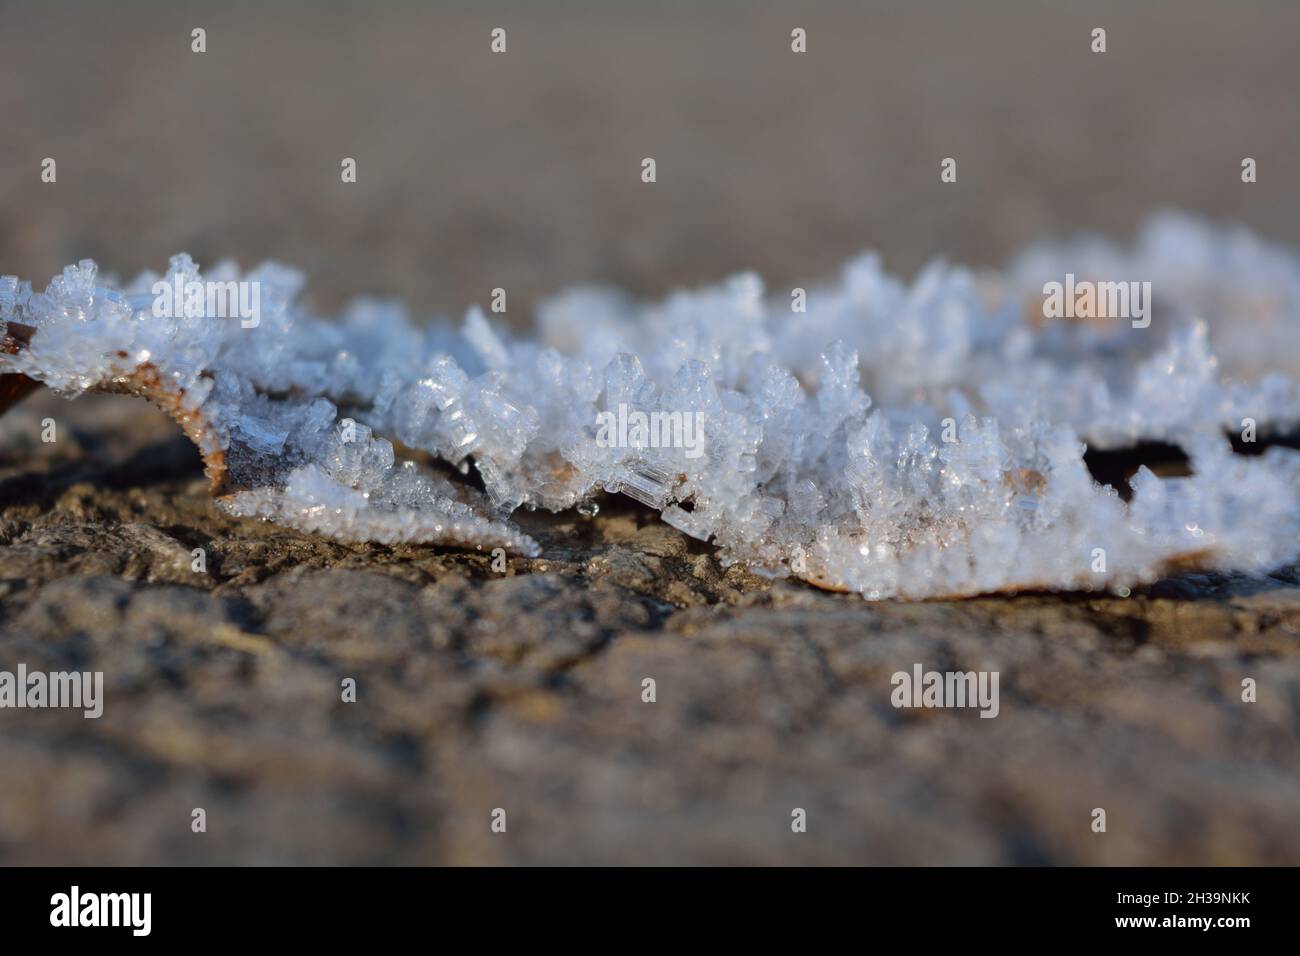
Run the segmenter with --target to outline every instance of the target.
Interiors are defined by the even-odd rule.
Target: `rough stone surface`
[[[0,861],[7,863],[1208,863],[1300,863],[1300,569],[1260,580],[1174,579],[1127,598],[1047,595],[878,605],[719,567],[709,548],[682,536],[645,509],[609,500],[598,516],[521,514],[545,552],[494,574],[490,556],[415,547],[346,546],[219,514],[206,491],[196,452],[168,421],[143,402],[101,396],[69,404],[42,394],[0,420],[0,665],[104,671],[106,706],[99,721],[66,711],[0,711]],[[984,721],[973,711],[898,711],[889,704],[890,675],[917,663],[939,670],[995,669],[1001,673],[1001,715]],[[40,420],[58,421],[60,441],[39,443]],[[790,832],[791,808],[808,811],[808,833]],[[1107,808],[1108,833],[1090,832],[1091,810]],[[207,810],[208,833],[190,833],[192,808]],[[507,834],[489,832],[493,808],[507,809]],[[1258,681],[1259,702],[1241,703],[1240,681]],[[357,680],[358,702],[340,702],[342,678]],[[207,573],[190,570],[193,547],[207,549]],[[657,680],[657,702],[641,702],[642,678]]]

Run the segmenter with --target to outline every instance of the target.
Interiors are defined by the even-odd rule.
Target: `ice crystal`
[[[848,262],[838,282],[807,290],[805,312],[783,290],[768,297],[753,274],[646,304],[603,289],[574,289],[540,306],[534,336],[513,336],[472,308],[458,333],[448,323],[415,324],[396,304],[358,300],[336,321],[319,320],[298,304],[301,277],[273,264],[243,275],[226,263],[202,275],[187,255],[173,258],[166,276],[147,274],[120,290],[98,281],[93,261],[69,267],[41,294],[12,278],[0,280],[0,318],[7,333],[0,374],[29,377],[69,397],[91,390],[136,392],[165,407],[200,447],[221,508],[346,540],[417,541],[538,553],[537,544],[500,518],[520,506],[594,513],[595,495],[621,492],[661,512],[665,522],[718,547],[721,560],[875,598],[957,595],[1030,588],[1119,588],[1149,581],[1177,566],[1263,571],[1300,553],[1300,454],[1276,446],[1257,456],[1234,455],[1229,434],[1293,432],[1300,423],[1300,258],[1244,233],[1169,214],[1153,219],[1130,249],[1096,241],[1032,247],[999,276],[932,264],[909,285],[886,274],[875,254]],[[1149,283],[1148,325],[1104,312],[1079,320],[1044,319],[1044,289],[1068,275],[1081,281]],[[1123,448],[1151,440],[1176,445],[1189,455],[1190,476],[1161,478],[1144,468],[1131,480],[1131,500],[1091,478],[1084,448]],[[257,323],[176,309],[158,315],[158,288],[253,283],[261,296]],[[397,460],[390,440],[480,474],[489,499]]]

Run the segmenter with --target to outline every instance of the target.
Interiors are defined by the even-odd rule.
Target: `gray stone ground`
[[[543,559],[512,561],[505,576],[491,573],[489,557],[418,547],[345,546],[218,514],[209,497],[193,449],[159,413],[129,399],[93,400],[63,408],[48,396],[0,422],[0,435],[19,460],[0,469],[0,630],[5,664],[104,671],[106,708],[97,722],[66,711],[3,711],[0,853],[6,862],[630,862],[1293,863],[1300,859],[1296,814],[1300,801],[1300,573],[1295,568],[1262,582],[1177,579],[1131,597],[1029,596],[948,602],[874,604],[721,568],[710,552],[641,510],[609,503],[598,517],[520,515],[546,547]],[[929,668],[1000,671],[1001,715],[987,721],[970,712],[894,710],[889,675],[918,661]],[[65,432],[55,445],[35,441],[41,418],[54,412]],[[191,808],[207,809],[209,833],[189,833]],[[791,808],[808,810],[809,833],[790,833]],[[507,835],[489,834],[489,813],[507,809]],[[1240,681],[1258,681],[1259,702],[1241,703]],[[1108,833],[1090,832],[1090,812],[1107,809]],[[208,551],[207,574],[191,571],[191,548]],[[357,680],[357,703],[340,702],[342,678]],[[657,702],[641,702],[641,680],[656,679]]]
[[[147,404],[99,396],[71,404],[40,394],[0,420],[0,668],[103,670],[108,704],[100,721],[58,711],[0,711],[0,863],[1300,863],[1300,568],[1257,581],[1185,576],[1124,598],[1066,594],[878,605],[721,568],[711,553],[631,504],[607,500],[599,517],[517,515],[545,552],[494,575],[487,555],[335,544],[217,513],[190,445]],[[933,5],[688,4],[519,7],[385,3],[365,7],[102,5],[84,11],[0,4],[0,270],[39,280],[84,254],[126,274],[185,248],[203,260],[273,256],[304,266],[324,306],[360,290],[402,295],[427,311],[458,310],[504,284],[517,322],[534,299],[576,280],[606,279],[649,295],[753,265],[777,284],[828,275],[857,248],[877,246],[903,271],[935,252],[990,266],[1034,236],[1094,227],[1123,236],[1151,209],[1170,204],[1237,220],[1300,246],[1300,196],[1281,171],[1299,169],[1300,8],[1281,4],[1188,2],[1065,12],[1050,4]],[[892,709],[889,676],[918,662],[929,668],[999,670],[1001,715]],[[510,54],[490,62],[478,51],[498,20],[510,27]],[[1099,21],[1110,29],[1111,53],[1092,59],[1080,38]],[[339,157],[358,156],[362,178],[351,193],[336,182]],[[650,193],[634,178],[642,155],[657,155],[661,180]],[[1260,158],[1261,183],[1245,189],[1235,179],[1242,154]],[[792,21],[811,31],[807,60],[785,52]],[[938,158],[959,157],[959,186],[938,191]],[[188,53],[188,30],[209,27],[206,59]],[[40,158],[58,157],[59,183],[38,184]],[[508,833],[488,832],[492,808],[508,809]],[[208,834],[190,833],[191,808],[207,809]],[[46,414],[59,421],[58,443],[38,441]],[[790,833],[791,808],[807,809],[808,833]],[[1092,808],[1108,810],[1108,833],[1090,832]],[[358,703],[339,701],[342,678],[358,681]],[[1242,678],[1258,681],[1258,703],[1240,702]],[[658,702],[641,703],[642,678],[656,678]],[[193,547],[208,551],[207,573],[190,570]]]

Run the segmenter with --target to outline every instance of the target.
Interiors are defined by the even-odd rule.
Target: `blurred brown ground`
[[[546,551],[494,575],[485,556],[417,547],[345,546],[217,513],[188,442],[148,406],[99,397],[69,405],[42,394],[0,419],[0,667],[102,669],[108,698],[97,722],[68,711],[0,711],[0,863],[1300,863],[1300,568],[1255,581],[1191,575],[1120,597],[1073,595],[876,604],[720,567],[708,545],[688,541],[642,508],[607,500],[599,517],[518,515]],[[520,323],[530,302],[577,281],[612,281],[649,296],[756,267],[773,285],[831,275],[847,255],[874,245],[904,274],[934,255],[991,266],[1031,239],[1089,228],[1124,236],[1152,209],[1178,205],[1300,245],[1300,4],[1186,1],[1073,5],[1049,3],[151,4],[2,4],[0,16],[0,271],[39,281],[85,255],[123,276],[187,249],[201,261],[274,257],[304,268],[317,304],[330,309],[359,291],[398,295],[423,312],[456,312],[502,285]],[[888,704],[891,672],[923,667],[1001,672],[1001,714],[895,710]],[[489,56],[488,30],[506,26],[510,52]],[[1089,29],[1108,29],[1109,53],[1088,52]],[[958,184],[938,182],[942,157],[959,159]],[[809,30],[809,53],[789,53],[792,26]],[[42,416],[57,416],[60,441],[39,442]],[[339,183],[342,157],[359,160],[359,183]],[[509,810],[508,835],[488,831],[493,807]],[[208,29],[208,53],[189,53],[191,27]],[[1261,181],[1242,185],[1239,161],[1256,157]],[[660,181],[643,186],[638,162],[655,156]],[[43,157],[57,158],[58,184],[39,183]],[[208,834],[190,833],[191,808],[208,810]],[[808,833],[790,833],[791,808],[808,810]],[[339,702],[342,678],[358,680],[358,703]],[[1245,676],[1259,681],[1258,704],[1240,702]],[[658,702],[641,703],[643,677],[658,679]],[[1108,810],[1108,832],[1091,832],[1093,807]],[[209,554],[204,573],[191,569],[193,547]]]
[[[775,284],[818,279],[863,247],[881,248],[891,268],[909,275],[931,255],[994,267],[1027,241],[1089,228],[1124,237],[1153,209],[1170,205],[1249,224],[1266,234],[1300,245],[1300,110],[1300,5],[1285,2],[947,3],[312,3],[15,3],[0,6],[0,270],[42,283],[65,264],[87,256],[126,276],[186,249],[204,263],[231,255],[247,266],[269,256],[304,268],[317,303],[328,309],[360,291],[401,296],[422,312],[459,311],[501,285],[511,292],[512,318],[523,319],[530,302],[577,281],[610,281],[650,296],[753,267]],[[809,31],[809,53],[791,54],[788,35],[795,24]],[[1259,161],[1259,183],[1242,185],[1238,165],[1247,154]],[[638,165],[645,155],[657,159],[659,182],[642,185]],[[508,29],[508,53],[489,53],[489,29]],[[940,184],[939,162],[958,158],[958,184]],[[1108,29],[1108,53],[1089,52],[1090,29]],[[340,160],[358,159],[358,183],[340,183]],[[189,52],[193,26],[208,30],[208,53]],[[39,183],[40,162],[58,160],[58,184]]]

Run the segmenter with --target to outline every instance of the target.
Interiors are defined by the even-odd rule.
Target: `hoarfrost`
[[[753,274],[645,304],[609,290],[575,289],[541,305],[535,337],[516,337],[471,309],[458,336],[448,324],[415,325],[395,304],[358,300],[335,322],[318,319],[297,304],[301,276],[269,263],[243,276],[226,263],[203,275],[185,254],[173,258],[166,276],[147,274],[121,290],[100,282],[91,260],[69,267],[41,294],[12,278],[1,279],[0,405],[27,377],[70,397],[92,390],[139,393],[167,409],[199,447],[221,508],[344,540],[417,541],[538,553],[538,545],[499,517],[520,506],[587,509],[600,492],[622,492],[661,512],[671,525],[718,546],[721,560],[875,598],[961,595],[1026,588],[1127,588],[1181,567],[1263,571],[1300,554],[1300,454],[1276,446],[1257,456],[1234,455],[1229,439],[1248,419],[1264,438],[1300,426],[1300,259],[1246,233],[1167,213],[1152,220],[1130,249],[1095,240],[1030,248],[1000,276],[931,264],[910,285],[888,275],[874,254],[847,263],[838,282],[807,290],[807,312],[794,312],[782,291],[768,298]],[[1044,283],[1079,280],[1150,282],[1149,326],[1104,314],[1084,320],[1044,320]],[[1131,501],[1091,478],[1084,448],[1122,449],[1153,440],[1179,446],[1189,456],[1190,476],[1160,478],[1144,467],[1131,479]],[[158,281],[179,289],[192,282],[257,283],[261,311],[256,325],[202,314],[155,315]],[[400,461],[384,436],[457,466],[478,468],[489,499]],[[700,427],[698,447],[680,439],[682,422]]]

